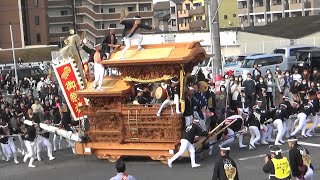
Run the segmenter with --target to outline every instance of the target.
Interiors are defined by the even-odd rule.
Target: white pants
[[[312,126],[308,129],[306,134],[309,135],[310,135],[310,133],[314,131],[315,127],[317,127],[317,126],[319,123],[319,119],[318,115],[316,115],[312,117],[312,122],[313,122]]]
[[[125,47],[122,51],[121,56],[120,54],[120,58],[124,58],[124,56],[127,50],[130,48],[131,44],[131,40],[138,39],[138,49],[142,48],[141,47],[142,42],[143,40],[143,36],[139,34],[134,34],[133,36],[129,37],[124,37],[123,40],[124,38]]]
[[[300,113],[297,115],[298,121],[299,123],[297,128],[291,133],[291,136],[293,136],[297,134],[301,129],[302,131],[302,133],[300,134],[305,135],[306,126],[307,118],[306,114],[304,113]]]
[[[308,169],[305,175],[304,176],[305,180],[313,180],[314,171],[313,171],[309,166]]]
[[[187,149],[189,152],[191,160],[191,164],[192,166],[196,164],[195,159],[195,149],[193,145],[189,141],[185,139],[181,139],[180,142],[180,148],[178,152],[169,160],[172,162],[173,162],[182,155],[183,155],[183,154]]]
[[[171,105],[171,101],[170,99],[166,99],[161,105],[161,106],[158,111],[157,114],[160,115],[161,115],[162,110],[169,105]],[[173,104],[177,105],[176,106],[176,113],[180,114],[179,105],[179,96],[178,94],[174,94],[174,97]]]
[[[44,137],[40,136],[37,139],[37,157],[39,161],[41,159],[40,155],[41,149],[44,145],[47,149],[47,154],[49,158],[53,158],[52,153],[52,145],[48,139]]]
[[[27,152],[24,157],[24,161],[26,162],[28,158],[30,158],[29,165],[29,166],[33,165],[33,162],[35,158],[35,149],[36,147],[35,142],[32,142],[25,140],[25,147],[26,145]]]
[[[61,149],[62,136],[60,136],[54,133],[53,140],[53,150],[56,151],[57,150],[56,145],[56,141],[58,137],[59,139],[58,144],[58,148]]]
[[[15,159],[15,161],[17,157],[16,152],[16,147],[13,141],[13,139],[14,138],[10,137],[8,139],[8,144],[1,144],[3,151],[4,155],[8,158],[13,155],[13,156]]]
[[[270,124],[265,125],[267,126],[267,130],[266,134],[267,138],[267,141],[272,141],[273,139],[272,138],[273,126]]]
[[[258,127],[254,126],[249,126],[249,131],[251,136],[250,140],[250,144],[255,145],[255,143],[259,141],[261,136],[260,137],[260,132]]]
[[[98,63],[94,63],[94,79],[95,77],[93,84],[93,88],[95,88],[97,83],[98,83],[98,88],[99,90],[102,86],[103,79],[104,73],[104,69],[103,65]]]
[[[186,127],[192,123],[193,116],[191,115],[192,116],[187,116],[183,117],[185,118],[185,127]]]
[[[278,144],[280,140],[281,141],[284,141],[282,140],[283,130],[283,123],[281,119],[276,119],[273,123],[273,124],[277,130],[277,135],[275,140],[275,144]]]
[[[220,146],[224,146],[229,144],[233,142],[235,138],[234,135],[235,133],[232,129],[228,128],[227,129],[228,133],[227,136],[229,137],[231,138],[229,138],[223,142]],[[243,136],[241,133],[239,136],[239,147],[244,146],[243,143]]]

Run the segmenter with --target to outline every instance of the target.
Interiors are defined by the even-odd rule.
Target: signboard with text
[[[78,78],[75,70],[77,69],[73,67],[72,62],[73,61],[68,61],[61,64],[54,66],[54,71],[64,96],[66,100],[68,106],[74,119],[77,120],[81,119],[84,116],[80,110],[79,107],[83,106],[86,104],[84,98],[79,98],[77,94],[77,91],[81,89],[80,87],[80,83],[81,83],[79,78]]]

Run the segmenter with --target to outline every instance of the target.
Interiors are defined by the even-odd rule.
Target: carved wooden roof
[[[123,48],[119,51],[113,54],[109,60],[102,61],[102,64],[115,67],[120,66],[150,65],[163,64],[186,64],[191,62],[195,63],[198,61],[203,61],[207,56],[205,49],[200,46],[200,41],[194,41],[196,42],[178,43],[159,44],[151,45],[144,45],[144,50],[140,51],[137,51],[137,46],[133,46],[126,52],[125,56],[125,60],[119,60],[120,53]]]

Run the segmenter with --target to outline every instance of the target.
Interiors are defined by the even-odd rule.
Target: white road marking
[[[251,156],[243,158],[240,158],[237,160],[241,161],[253,159],[264,157],[267,155],[265,154],[260,154],[262,155]],[[282,151],[282,153],[286,153],[290,151],[288,150],[284,150],[286,151]]]
[[[316,147],[320,147],[320,144],[311,143],[298,141],[298,144],[301,145],[311,146]]]

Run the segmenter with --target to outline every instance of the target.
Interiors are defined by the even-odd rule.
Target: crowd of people
[[[213,179],[228,179],[226,167],[236,167],[233,161],[226,160],[230,150],[229,146],[237,137],[239,140],[239,147],[244,148],[255,149],[259,145],[270,145],[271,156],[266,157],[266,164],[262,171],[270,174],[270,179],[291,179],[291,175],[294,179],[306,179],[311,180],[313,176],[313,166],[305,162],[310,156],[305,148],[297,144],[297,136],[300,131],[302,138],[311,137],[319,123],[320,78],[320,74],[316,68],[311,71],[304,69],[300,75],[299,70],[294,70],[292,74],[289,70],[281,71],[278,66],[273,73],[269,68],[264,76],[257,65],[254,70],[242,76],[235,77],[232,71],[228,72],[222,76],[220,81],[213,83],[208,82],[200,75],[196,84],[191,80],[187,81],[188,89],[185,95],[185,109],[184,114],[186,129],[181,141],[180,151],[167,161],[170,168],[174,160],[181,156],[185,150],[189,151],[192,167],[198,167],[194,160],[195,147],[191,145],[195,136],[207,136],[211,134],[211,130],[218,126],[224,127],[225,131],[217,136],[215,141],[220,142],[219,147],[221,151],[222,160],[216,163],[214,172]],[[289,143],[290,151],[289,160],[282,156],[280,146],[284,144],[285,137]],[[243,144],[243,135],[250,134],[249,145]],[[209,153],[211,154],[213,146],[211,144]],[[239,179],[237,175],[230,179]],[[312,122],[310,126],[306,126],[308,122]],[[199,126],[202,130],[197,127],[193,126]],[[284,170],[281,172],[277,169]]]
[[[25,78],[17,85],[8,83],[10,78],[14,83],[14,78],[8,75],[4,83],[5,85],[14,87],[7,87],[7,95],[1,95],[0,106],[1,106],[0,113],[0,158],[5,161],[9,161],[13,156],[14,163],[19,164],[18,156],[19,152],[24,157],[22,161],[26,162],[30,157],[28,167],[35,167],[34,162],[35,159],[41,161],[40,151],[46,148],[49,161],[54,160],[53,151],[60,149],[63,138],[53,133],[53,141],[51,141],[50,136],[51,132],[46,131],[40,128],[40,123],[44,123],[50,125],[62,128],[68,131],[72,130],[72,127],[77,125],[72,119],[70,112],[60,95],[58,86],[52,81],[49,75],[46,79],[43,76],[37,84],[29,78]],[[26,120],[31,120],[33,123],[32,127],[23,123]],[[69,147],[74,145],[72,142],[68,141]],[[10,92],[11,88],[14,93]]]

